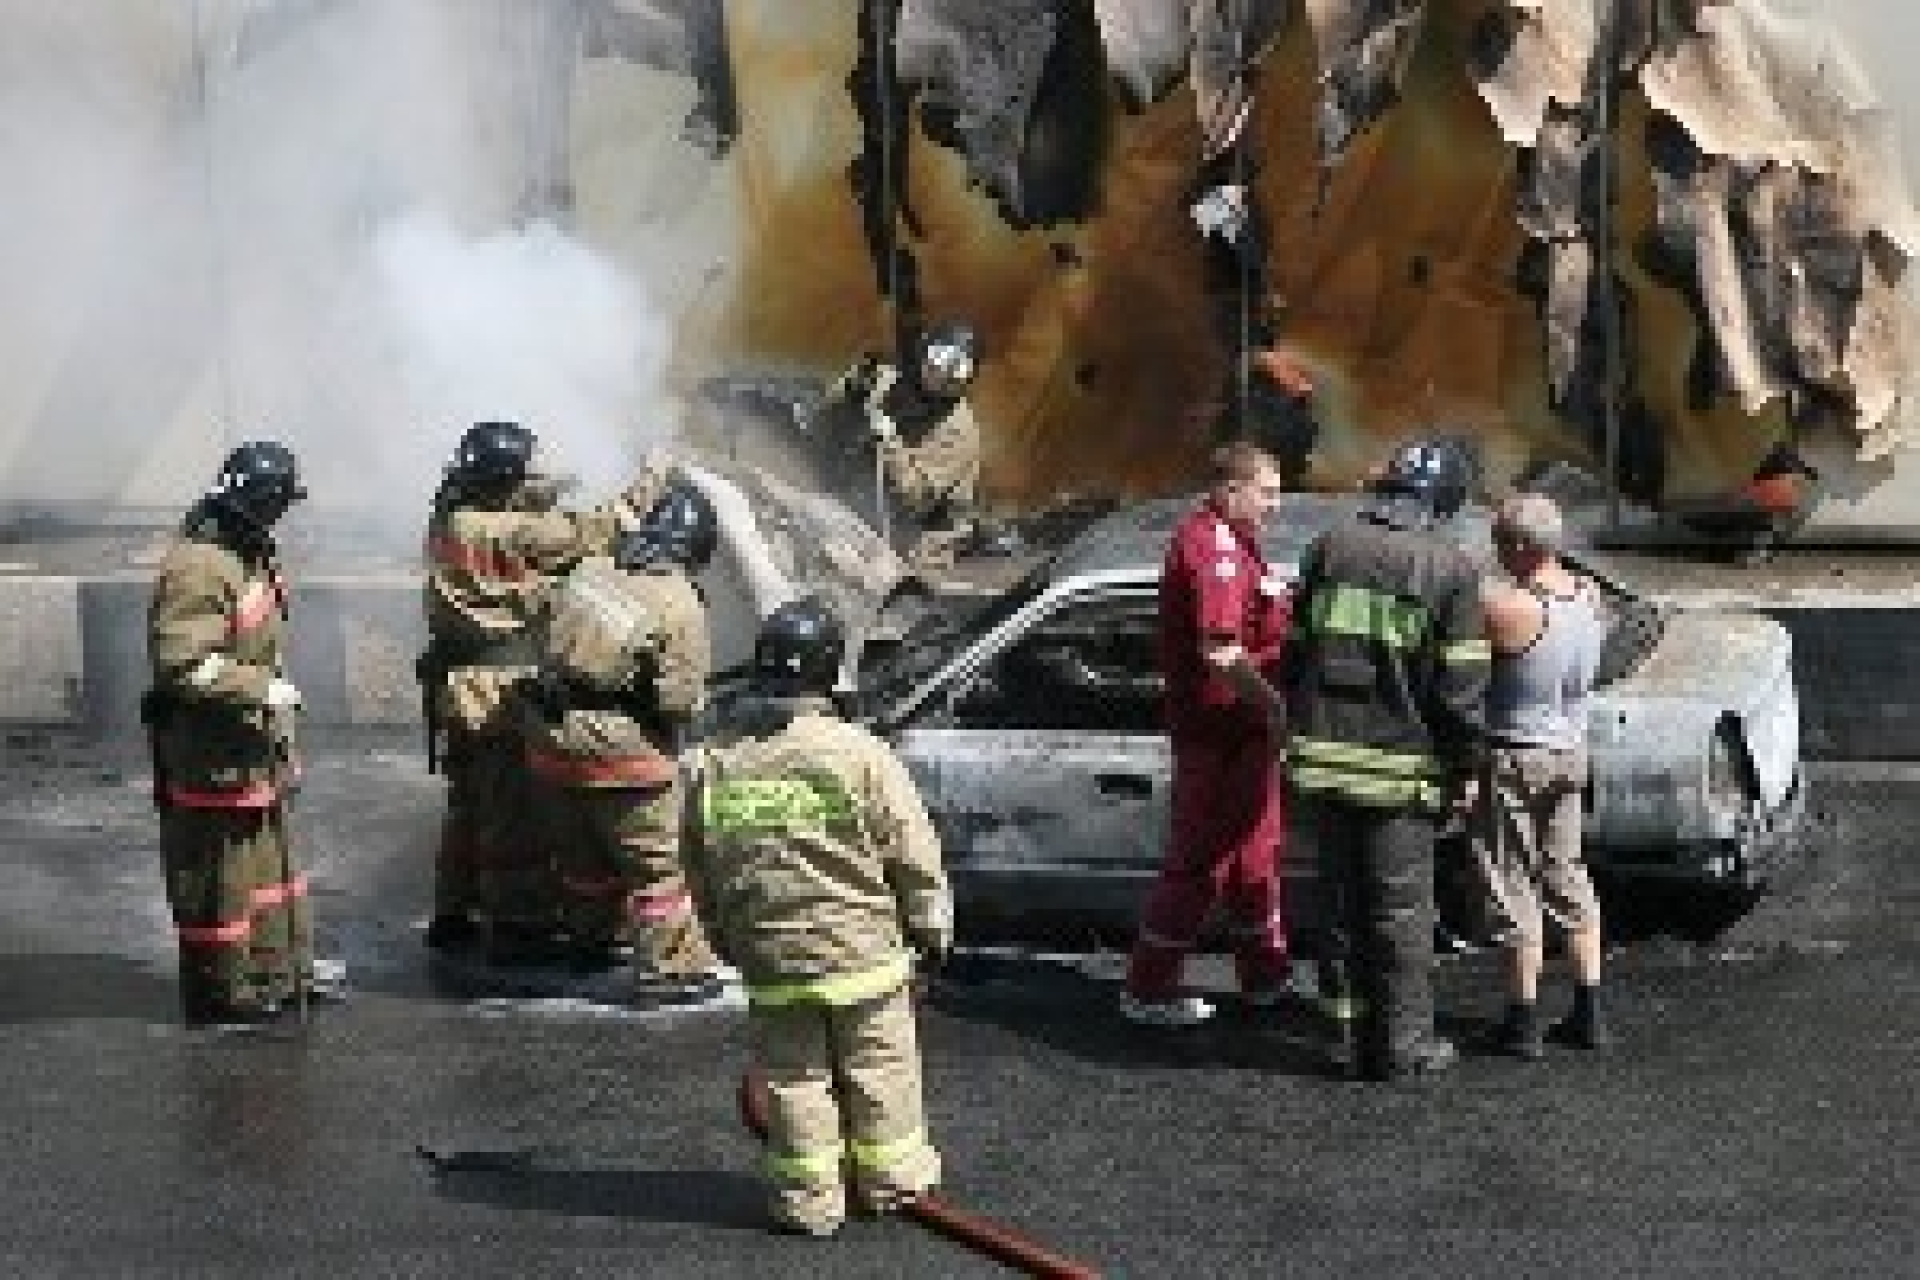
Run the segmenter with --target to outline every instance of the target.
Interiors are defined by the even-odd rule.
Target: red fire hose
[[[1056,1255],[1030,1239],[1002,1225],[953,1206],[931,1192],[915,1198],[901,1212],[934,1231],[1025,1274],[1045,1280],[1099,1280],[1099,1273],[1085,1264]],[[763,1142],[768,1134],[767,1101],[763,1080],[750,1068],[742,1077],[739,1090],[740,1113],[748,1129]]]

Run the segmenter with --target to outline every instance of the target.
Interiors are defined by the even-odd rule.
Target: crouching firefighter
[[[877,454],[882,490],[877,496],[881,529],[916,569],[934,571],[949,568],[976,527],[981,454],[980,430],[966,395],[978,372],[978,339],[969,325],[950,323],[932,327],[913,341],[913,356],[904,369],[871,358],[854,366],[829,393],[830,401],[857,406]]]
[[[555,509],[553,485],[535,469],[536,436],[518,423],[482,422],[468,428],[436,494],[426,533],[425,615],[430,644],[419,663],[432,755],[448,781],[447,809],[435,866],[434,912],[425,941],[438,950],[478,941],[483,921],[488,926],[489,958],[502,964],[547,958],[559,910],[551,856],[527,821],[530,799],[522,749],[504,706],[507,689],[536,670],[527,624],[533,599],[544,583],[592,554],[605,554],[621,527],[649,508],[663,480],[653,468],[645,469],[620,497],[584,513]]]
[[[770,1095],[766,1167],[772,1182],[772,1216],[780,1229],[830,1235],[845,1218],[849,1180],[859,1208],[891,1212],[938,1183],[941,1162],[926,1133],[910,983],[914,949],[936,966],[952,946],[951,898],[934,829],[905,767],[884,743],[836,714],[830,696],[844,655],[845,633],[839,620],[816,599],[782,605],[762,625],[751,660],[751,697],[720,737],[690,756],[689,859],[695,891],[723,956],[742,970],[748,990],[751,1054]]]
[[[718,543],[717,517],[705,496],[682,479],[672,484],[635,529],[621,536],[612,557],[589,557],[553,586],[534,617],[539,675],[521,688],[519,721],[536,792],[535,811],[557,857],[570,964],[577,973],[596,973],[619,967],[631,950],[643,994],[663,1000],[704,999],[720,993],[717,966],[685,883],[680,846],[682,831],[678,752],[687,722],[702,708],[712,655],[705,608],[691,577],[709,564]]]
[[[143,717],[150,730],[166,889],[178,939],[182,1010],[189,1025],[244,1025],[269,1021],[305,1004],[307,997],[337,994],[338,967],[313,961],[306,877],[294,870],[284,819],[288,790],[296,778],[291,717],[301,704],[298,690],[282,673],[288,599],[271,530],[292,503],[305,497],[292,453],[277,443],[252,441],[230,452],[212,489],[190,509],[158,572],[150,604],[147,633],[153,684],[143,700]]]
[[[1301,560],[1291,637],[1282,663],[1288,696],[1290,777],[1330,896],[1332,973],[1336,989],[1350,981],[1359,1004],[1357,1043],[1345,1046],[1363,1078],[1384,1079],[1443,1070],[1455,1061],[1454,1047],[1434,1034],[1433,966],[1435,843],[1442,815],[1469,807],[1486,743],[1482,707],[1491,668],[1479,568],[1448,534],[1448,523],[1466,500],[1473,465],[1456,444],[1442,441],[1402,446],[1375,475],[1371,501],[1357,519],[1333,527],[1311,543]]]

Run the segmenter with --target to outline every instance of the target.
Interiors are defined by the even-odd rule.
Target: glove
[[[278,711],[298,709],[302,704],[302,697],[297,687],[291,682],[282,678],[274,678],[269,682],[264,697],[264,704],[270,709]]]

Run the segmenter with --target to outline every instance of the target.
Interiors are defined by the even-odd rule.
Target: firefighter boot
[[[1494,1031],[1488,1045],[1495,1052],[1527,1061],[1539,1061],[1545,1057],[1546,1047],[1536,1005],[1532,1002],[1516,1002],[1509,1004],[1505,1018]]]
[[[1458,1057],[1457,1050],[1450,1040],[1428,1034],[1407,1047],[1388,1053],[1363,1052],[1360,1064],[1360,1077],[1368,1081],[1383,1082],[1424,1077],[1444,1072],[1454,1066]]]
[[[1613,1040],[1600,1011],[1599,990],[1598,986],[1576,985],[1573,1007],[1568,1016],[1553,1025],[1548,1034],[1555,1043],[1587,1050],[1602,1050],[1612,1046]]]

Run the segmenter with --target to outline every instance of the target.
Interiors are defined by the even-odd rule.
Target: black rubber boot
[[[1428,1035],[1404,1050],[1388,1055],[1363,1055],[1361,1073],[1363,1079],[1380,1082],[1410,1079],[1434,1075],[1450,1069],[1457,1062],[1458,1054],[1452,1042],[1441,1037]]]
[[[253,1031],[280,1021],[286,1010],[277,1002],[253,1002],[239,1003],[210,999],[183,1002],[183,1022],[187,1029],[227,1034]]]
[[[1576,985],[1573,1009],[1567,1017],[1554,1024],[1548,1034],[1555,1043],[1586,1050],[1602,1050],[1612,1046],[1613,1039],[1600,1010],[1599,988],[1595,986]]]
[[[1536,1004],[1529,1002],[1514,1002],[1509,1004],[1506,1016],[1490,1037],[1489,1046],[1494,1052],[1527,1061],[1540,1061],[1546,1056],[1546,1046]]]

